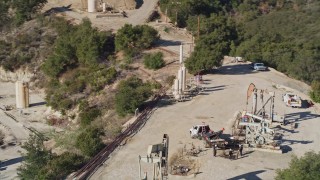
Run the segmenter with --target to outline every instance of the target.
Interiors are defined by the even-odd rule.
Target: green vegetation
[[[143,103],[150,97],[152,93],[150,83],[143,83],[142,80],[136,77],[132,77],[128,79],[121,81],[118,87],[118,90],[115,97],[115,107],[117,112],[120,116],[124,116],[130,113],[134,113],[136,109],[136,108],[140,108]]]
[[[28,152],[25,154],[23,154],[24,161],[22,166],[18,170],[18,174],[21,179],[63,179],[72,172],[80,168],[84,164],[85,160],[82,156],[68,152],[62,154],[58,156],[45,149],[43,145],[43,138],[38,136],[32,135],[26,143],[22,147]]]
[[[12,2],[12,7],[10,8],[13,8],[15,12],[15,24],[21,25],[24,22],[28,20],[31,20],[32,16],[42,9],[42,8],[47,2],[47,0],[27,0],[29,1],[23,0],[15,0],[13,1]]]
[[[109,56],[113,51],[114,47],[107,46],[110,44],[108,41],[113,41],[112,35],[107,32],[99,32],[96,28],[92,28],[89,19],[84,19],[82,23],[78,26],[73,27],[67,32],[63,31],[55,42],[55,46],[54,53],[47,59],[43,65],[43,71],[49,76],[53,78],[57,77],[67,70],[75,68],[79,66],[89,68],[95,70],[99,62],[99,57],[104,53],[108,53]]]
[[[104,147],[104,145],[99,137],[104,134],[103,133],[101,129],[93,127],[88,127],[77,137],[76,142],[76,147],[85,155],[90,157],[95,155],[98,152]]]
[[[163,12],[167,9],[170,19],[180,27],[186,27],[193,35],[198,35],[198,18],[200,21],[199,38],[196,36],[196,45],[195,50],[186,61],[186,66],[190,73],[195,74],[202,70],[209,70],[214,67],[219,67],[221,64],[221,60],[224,55],[241,56],[250,61],[257,62],[262,62],[286,74],[291,77],[301,80],[309,84],[320,81],[320,43],[319,39],[320,33],[320,1],[302,1],[298,0],[288,1],[276,0],[254,1],[241,0],[223,1],[208,1],[186,0],[178,3],[174,0],[160,0],[160,6]],[[314,84],[311,96],[314,101],[320,102],[317,93],[320,89]]]
[[[1,1],[0,2],[0,30],[8,30],[11,25],[15,25],[19,26],[20,25],[26,21],[31,20],[42,8],[47,2],[47,0],[27,0],[29,1],[21,0],[16,0],[12,1],[8,0],[3,0]]]
[[[311,180],[320,179],[320,152],[316,153],[311,151],[312,152],[309,152],[305,153],[305,155],[299,158],[296,156],[294,156],[289,165],[289,168],[280,170],[279,169],[276,171],[277,175],[275,178],[277,180],[293,180],[291,179],[300,180]]]
[[[115,40],[115,46],[117,51],[123,50],[126,55],[130,57],[132,57],[139,53],[142,49],[150,48],[153,43],[160,38],[157,31],[153,28],[147,25],[141,25],[133,26],[129,24],[125,24],[121,29],[119,29],[116,35]]]
[[[101,115],[101,110],[95,107],[91,108],[87,108],[82,111],[79,115],[80,119],[80,124],[83,126],[91,125],[89,124],[96,118]]]
[[[42,67],[43,72],[49,77],[46,88],[46,100],[48,105],[63,112],[72,108],[82,99],[71,98],[74,96],[85,91],[88,93],[97,92],[101,90],[107,85],[112,83],[115,79],[117,75],[116,69],[105,64],[101,61],[114,53],[114,38],[112,34],[108,32],[100,32],[95,28],[91,27],[91,22],[87,19],[83,20],[82,24],[75,26],[71,26],[61,19],[56,19],[53,23],[54,26],[59,35],[54,44],[54,51],[43,64]],[[89,120],[84,116],[81,121],[81,124],[89,124]]]
[[[310,91],[310,96],[312,99],[313,100],[316,102],[320,102],[320,81],[313,81],[311,85],[312,89],[311,93]]]
[[[162,52],[158,52],[156,53],[150,54],[146,54],[144,57],[144,65],[146,68],[156,70],[161,68],[165,66],[165,63],[163,59],[163,54]]]

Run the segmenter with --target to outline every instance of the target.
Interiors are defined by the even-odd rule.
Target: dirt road
[[[133,25],[144,24],[151,13],[155,8],[157,4],[158,0],[151,0],[143,1],[142,5],[139,9],[131,10],[126,10],[127,17],[110,17],[96,18],[97,15],[101,15],[104,13],[88,13],[84,11],[80,11],[81,7],[81,3],[77,2],[78,3],[72,3],[74,0],[59,1],[55,0],[49,0],[45,7],[44,6],[44,11],[54,8],[58,12],[63,15],[68,19],[70,19],[77,23],[81,22],[83,18],[87,17],[92,21],[93,26],[97,27],[102,30],[111,30],[115,31],[120,28],[125,24],[128,23]]]
[[[138,170],[138,155],[146,155],[148,145],[151,144],[161,143],[164,132],[170,136],[170,144],[169,157],[180,148],[193,143],[197,146],[203,147],[202,141],[190,138],[188,130],[194,125],[204,122],[210,125],[213,130],[218,130],[223,127],[226,129],[225,134],[231,134],[232,118],[235,112],[241,110],[250,109],[250,107],[246,107],[246,92],[250,83],[254,83],[258,89],[266,89],[276,92],[275,105],[275,111],[281,114],[285,114],[287,119],[294,120],[298,123],[298,129],[292,130],[286,126],[282,127],[280,132],[284,134],[282,144],[285,148],[285,154],[277,154],[257,151],[246,155],[242,158],[237,160],[231,160],[218,157],[214,158],[209,148],[202,156],[194,158],[201,164],[200,172],[195,179],[237,179],[273,179],[275,174],[275,169],[287,167],[292,153],[301,156],[305,152],[311,150],[320,151],[320,133],[318,129],[320,117],[316,108],[298,109],[293,109],[285,106],[280,96],[285,92],[283,90],[274,88],[276,84],[288,84],[292,86],[298,86],[303,89],[309,87],[300,82],[292,80],[272,70],[267,72],[253,72],[247,64],[233,64],[224,66],[212,74],[206,75],[203,77],[207,90],[197,97],[190,101],[159,107],[151,117],[141,131],[136,134],[126,145],[119,148],[112,156],[90,179],[120,179],[125,180],[136,179],[139,177]],[[147,171],[150,178],[152,174],[152,165],[143,164],[142,171]],[[170,176],[169,179],[185,179],[182,177]],[[308,97],[297,91],[295,92],[303,98]]]

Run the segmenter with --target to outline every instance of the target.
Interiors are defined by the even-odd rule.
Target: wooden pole
[[[198,14],[198,38],[199,40],[200,32],[200,16]]]

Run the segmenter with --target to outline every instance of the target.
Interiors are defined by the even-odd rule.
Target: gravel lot
[[[302,93],[309,90],[308,86],[298,81],[291,79],[272,69],[265,72],[255,72],[250,69],[248,64],[228,64],[213,73],[203,76],[207,91],[196,97],[193,100],[160,107],[156,110],[143,128],[126,144],[113,153],[109,160],[90,178],[93,179],[120,179],[125,180],[136,179],[139,177],[138,170],[138,155],[146,155],[147,148],[149,144],[161,143],[164,132],[170,136],[169,157],[180,148],[186,145],[193,143],[197,146],[203,147],[202,141],[190,138],[188,130],[194,125],[204,122],[209,125],[215,131],[225,127],[225,134],[230,134],[235,112],[246,109],[246,92],[250,83],[254,83],[258,89],[266,89],[276,92],[275,105],[275,112],[281,115],[285,115],[287,119],[295,120],[298,124],[298,128],[292,131],[289,125],[283,127],[279,132],[284,133],[282,146],[285,146],[287,152],[283,154],[279,154],[257,151],[246,154],[243,158],[236,160],[231,160],[213,156],[210,148],[202,156],[194,158],[200,163],[200,173],[194,179],[273,179],[275,175],[275,169],[287,167],[291,157],[294,154],[300,156],[309,150],[320,151],[320,146],[319,142],[320,136],[318,129],[320,117],[318,107],[306,108],[299,109],[286,107],[280,95],[284,93],[284,89],[276,89],[275,86],[280,85],[285,85],[287,90],[292,90],[304,99],[308,99],[306,95]],[[142,170],[147,172],[150,178],[152,174],[152,166],[144,164]],[[186,177],[169,176],[169,179],[185,179]],[[297,87],[297,91],[292,89]]]

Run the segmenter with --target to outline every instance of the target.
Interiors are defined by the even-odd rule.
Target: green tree
[[[17,25],[21,25],[24,22],[28,20],[31,20],[32,16],[33,15],[41,10],[43,6],[47,3],[47,0],[15,0],[11,2],[12,7],[15,11],[15,21]]]
[[[291,179],[298,180],[311,180],[320,179],[320,152],[316,153],[311,151],[312,152],[309,152],[305,153],[305,155],[299,158],[296,156],[294,156],[289,164],[289,168],[285,169],[278,169],[276,172],[277,174],[275,178],[277,180],[293,180]]]
[[[81,150],[82,153],[87,156],[91,157],[93,156],[103,148],[104,146],[100,137],[100,136],[104,134],[102,133],[101,129],[96,128],[92,127],[89,127],[83,131],[77,138],[76,143],[76,147]]]
[[[313,81],[311,85],[312,89],[310,93],[310,98],[311,96],[312,100],[318,103],[320,103],[320,81],[315,81],[317,80]]]
[[[91,122],[96,118],[101,115],[101,111],[97,108],[88,108],[84,110],[79,114],[80,119],[80,123],[83,127],[89,125],[90,125]]]
[[[50,161],[48,163],[45,167],[43,167],[41,171],[45,174],[43,179],[64,179],[71,173],[79,169],[84,165],[85,159],[84,157],[70,152],[66,152],[58,156],[56,156]]]
[[[18,170],[18,174],[21,179],[43,179],[44,174],[41,170],[46,166],[49,161],[53,159],[53,156],[50,151],[46,150],[43,144],[43,137],[40,137],[35,135],[31,135],[29,139],[26,143],[23,144],[22,148],[23,148],[27,151],[23,156],[24,160],[22,165],[20,166]]]
[[[142,104],[150,97],[152,93],[151,88],[148,84],[143,83],[142,80],[136,77],[132,77],[128,79],[121,81],[118,87],[118,90],[115,97],[115,105],[117,113],[121,116],[124,116],[129,113],[134,113],[136,109],[137,108],[141,107]]]
[[[228,54],[229,50],[229,46],[227,42],[223,39],[222,33],[215,31],[208,35],[202,36],[198,42],[197,43],[194,52],[193,51],[191,55],[185,62],[186,66],[188,70],[191,74],[195,74],[198,73],[203,70],[209,70],[215,67],[217,67],[221,66],[222,60],[224,55]]]
[[[144,65],[146,68],[156,70],[161,68],[165,66],[165,63],[163,59],[163,53],[161,52],[156,52],[158,53],[150,54],[146,54],[144,57]]]
[[[10,17],[8,13],[9,8],[10,6],[9,7],[9,2],[7,0],[4,0],[0,1],[0,31],[5,28],[6,25],[7,27],[10,21]]]
[[[159,39],[159,36],[157,31],[153,28],[149,26],[145,25],[141,25],[133,26],[130,24],[126,24],[120,29],[119,29],[116,35],[115,40],[115,46],[118,51],[122,50],[128,55],[132,56],[138,52],[143,49],[149,48],[155,41]]]

